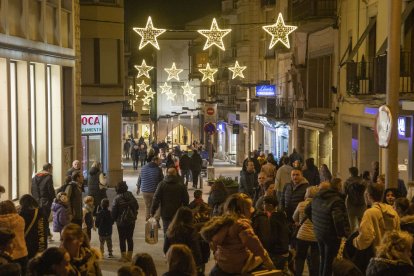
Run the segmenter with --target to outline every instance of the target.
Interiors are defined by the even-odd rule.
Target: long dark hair
[[[21,209],[22,210],[30,210],[34,209],[39,208],[39,205],[35,198],[31,195],[30,194],[26,194],[20,197],[19,202]]]
[[[55,274],[54,265],[60,265],[65,258],[65,254],[68,252],[63,248],[55,247],[51,247],[46,249],[43,253],[37,256],[30,260],[28,267],[29,271],[30,271],[31,275],[48,275]]]
[[[177,211],[171,223],[168,228],[167,233],[166,233],[169,238],[171,238],[180,233],[185,233],[192,229],[193,227],[193,214],[191,210],[187,207],[180,207]]]
[[[142,269],[146,276],[157,276],[157,273],[155,265],[153,259],[150,254],[144,253],[139,253],[135,255],[132,261],[132,265],[134,265],[139,267]]]

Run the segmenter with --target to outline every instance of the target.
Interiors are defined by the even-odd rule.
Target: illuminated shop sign
[[[81,118],[81,133],[84,134],[101,134],[102,132],[102,128],[103,124],[102,120],[103,116],[101,115],[82,115]]]
[[[269,97],[276,96],[276,86],[274,85],[257,85],[256,88],[256,97]]]
[[[410,137],[411,127],[411,118],[407,117],[399,117],[398,120],[398,126],[397,124],[398,130],[398,135],[401,137]]]

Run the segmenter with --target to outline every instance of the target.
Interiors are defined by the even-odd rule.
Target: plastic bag
[[[156,219],[152,217],[146,222],[145,227],[145,242],[149,244],[156,244],[158,241],[158,224]]]

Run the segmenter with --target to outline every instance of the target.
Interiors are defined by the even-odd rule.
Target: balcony
[[[290,21],[299,22],[298,31],[307,32],[312,32],[326,26],[332,25],[336,22],[337,10],[337,0],[292,0],[289,9]]]
[[[292,105],[293,99],[289,98],[285,98],[279,97],[277,98],[271,98],[267,99],[266,103],[267,107],[266,115],[268,115],[274,117],[278,119],[288,119],[291,117]]]
[[[346,64],[346,88],[348,93],[352,95],[366,95],[385,94],[387,84],[386,82],[387,58],[386,54],[374,58],[368,62],[363,60],[359,62],[355,62],[351,61]],[[414,84],[413,65],[410,52],[401,52],[400,71],[400,84],[399,93],[414,93],[413,86]]]

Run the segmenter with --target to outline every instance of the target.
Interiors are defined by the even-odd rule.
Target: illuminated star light
[[[165,83],[161,86],[159,86],[161,89],[161,94],[163,94],[167,93],[172,92],[172,86],[168,85],[168,83],[167,82],[163,82]]]
[[[187,93],[186,95],[185,93],[186,99],[186,101],[190,101],[194,102],[194,97],[197,95],[192,93]]]
[[[151,98],[147,97],[143,97],[145,98],[142,98],[143,105],[149,105],[151,101]]]
[[[138,92],[145,91],[146,91],[147,87],[149,87],[149,85],[144,82],[146,81],[142,80],[141,84],[137,84],[138,89],[139,88]]]
[[[193,87],[189,85],[188,81],[185,86],[180,86],[182,87],[184,91],[183,93],[184,95],[191,94],[192,92]]]
[[[283,21],[283,17],[281,12],[279,15],[275,24],[261,27],[266,31],[266,32],[272,36],[272,40],[270,42],[269,49],[272,49],[279,41],[283,43],[286,47],[286,48],[290,48],[289,39],[289,34],[291,33],[299,27],[293,26],[285,25],[285,21]]]
[[[146,98],[150,98],[153,99],[155,94],[157,93],[153,91],[152,92],[152,88],[149,88],[148,91],[145,91],[146,95],[145,99]]]
[[[160,50],[157,40],[157,37],[166,31],[165,29],[158,29],[153,27],[153,25],[151,17],[149,15],[145,28],[133,28],[133,30],[141,36],[141,41],[139,46],[139,50],[140,50],[148,44],[149,44],[153,45],[156,49]]]
[[[164,68],[164,69],[168,74],[167,82],[168,81],[172,79],[177,79],[175,80],[179,81],[179,77],[178,75],[184,70],[182,69],[177,69],[175,63],[174,61],[171,68]]]
[[[167,96],[167,100],[169,100],[174,101],[175,99],[176,93],[174,93],[171,92],[166,94]]]
[[[145,60],[143,60],[141,66],[135,65],[135,67],[138,71],[137,78],[141,77],[142,76],[146,76],[144,77],[150,78],[149,73],[149,71],[153,69],[155,67],[149,66],[147,66]]]
[[[202,82],[208,79],[210,79],[213,83],[214,81],[214,74],[219,70],[215,68],[211,68],[209,63],[208,62],[205,69],[199,69],[199,70],[203,75]]]
[[[238,75],[240,78],[244,78],[243,71],[248,67],[244,66],[239,66],[238,60],[237,62],[236,60],[234,67],[229,67],[228,69],[233,72],[232,80],[233,79],[235,79]]]
[[[198,30],[198,32],[207,38],[207,40],[204,46],[203,50],[207,49],[213,45],[215,45],[224,51],[225,49],[223,41],[223,37],[227,35],[227,34],[231,32],[231,29],[219,29],[217,22],[215,18],[213,18],[213,19],[210,30]]]

